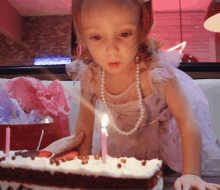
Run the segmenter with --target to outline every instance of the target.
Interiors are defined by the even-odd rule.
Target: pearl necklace
[[[113,122],[113,126],[120,134],[128,136],[129,135],[133,134],[138,128],[139,127],[142,120],[144,116],[144,108],[142,104],[142,99],[140,87],[140,75],[139,77],[140,71],[140,67],[139,63],[137,64],[136,65],[137,68],[136,73],[136,82],[137,92],[139,99],[139,105],[141,110],[140,115],[140,117],[134,128],[128,132],[123,131],[118,128],[113,120],[113,118],[108,108],[105,100],[104,91],[104,87],[105,79],[104,81],[105,76],[105,72],[103,68],[102,70],[101,79],[101,94],[102,100],[104,104],[106,111],[107,111],[110,118]]]

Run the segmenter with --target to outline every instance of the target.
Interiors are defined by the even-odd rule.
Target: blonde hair
[[[153,18],[153,12],[152,10],[148,10],[146,5],[143,2],[143,0],[128,0],[131,1],[138,7],[140,14],[138,31],[140,32],[139,39],[139,44],[140,42],[136,56],[139,56],[139,60],[144,62],[145,64],[145,68],[147,69],[149,68],[152,61],[157,62],[156,54],[160,48],[164,46],[164,43],[152,37],[148,36],[150,32],[152,29],[154,23]],[[82,40],[83,36],[83,33],[81,19],[81,9],[82,5],[85,0],[72,0],[72,14],[73,22],[78,43]],[[93,59],[87,47],[83,47],[81,56],[77,55],[75,55],[71,58],[74,60],[79,60],[77,59],[83,60],[83,62],[87,65],[91,65],[89,64],[93,62]],[[76,53],[76,48],[75,51]]]

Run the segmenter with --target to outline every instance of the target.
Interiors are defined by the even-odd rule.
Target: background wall
[[[23,17],[22,22],[22,36],[21,41],[18,42],[13,39],[3,34],[0,35],[1,40],[0,53],[0,66],[25,65],[34,65],[34,58],[42,57],[55,56],[53,57],[62,56],[71,56],[71,15],[60,15],[58,16],[53,16]]]
[[[48,16],[28,17],[24,17],[23,20],[23,34],[22,41],[34,52],[36,57],[57,56],[71,56],[71,17],[72,16],[68,15],[59,16],[61,15],[57,16]]]
[[[0,66],[14,66],[29,65],[33,65],[33,61],[35,57],[35,56],[34,52],[30,49],[28,47],[25,43],[19,42],[16,41],[2,34],[0,34],[0,43],[1,41],[0,48]]]
[[[22,17],[20,13],[6,0],[1,0],[0,3],[0,32],[16,41],[21,41],[22,35]]]

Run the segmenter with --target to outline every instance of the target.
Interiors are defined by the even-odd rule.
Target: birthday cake
[[[114,158],[107,155],[105,165],[103,162],[101,157],[97,155],[82,156],[78,156],[76,151],[67,152],[57,155],[53,155],[52,153],[45,151],[10,151],[8,157],[6,157],[4,152],[0,150],[0,185],[3,190],[6,186],[10,186],[16,189],[21,185],[34,189],[39,189],[38,186],[45,187],[44,189],[49,187],[55,189],[63,188],[68,189],[138,189],[161,190],[163,189],[162,167],[162,161],[157,159],[140,161],[135,159],[134,157],[130,158],[125,157],[119,158]]]

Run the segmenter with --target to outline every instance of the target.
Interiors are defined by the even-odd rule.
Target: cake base
[[[0,168],[0,181],[14,182],[20,184],[24,186],[31,186],[35,185],[40,186],[50,187],[75,189],[136,189],[138,186],[138,189],[161,190],[163,189],[163,184],[162,171],[157,171],[152,178],[148,179],[140,179],[118,178],[99,176],[99,177],[83,175],[71,174],[64,174],[60,172],[55,172],[52,174],[47,171],[35,171],[28,169],[23,169],[17,168],[13,169],[9,168]]]
[[[107,161],[104,165],[100,155],[76,156],[76,151],[65,152],[64,155],[55,155],[48,157],[43,157],[48,155],[46,154],[39,154],[35,152],[33,157],[33,151],[29,152],[23,151],[21,152],[9,151],[9,157],[5,157],[5,153],[0,150],[0,185],[2,190],[7,190],[7,188],[11,186],[15,190],[19,189],[21,186],[32,189],[53,190],[66,189],[64,190],[100,189],[134,189],[161,190],[163,189],[162,166],[162,161],[157,159],[139,161],[133,157],[129,158],[125,157],[119,158],[114,158],[107,155]]]

